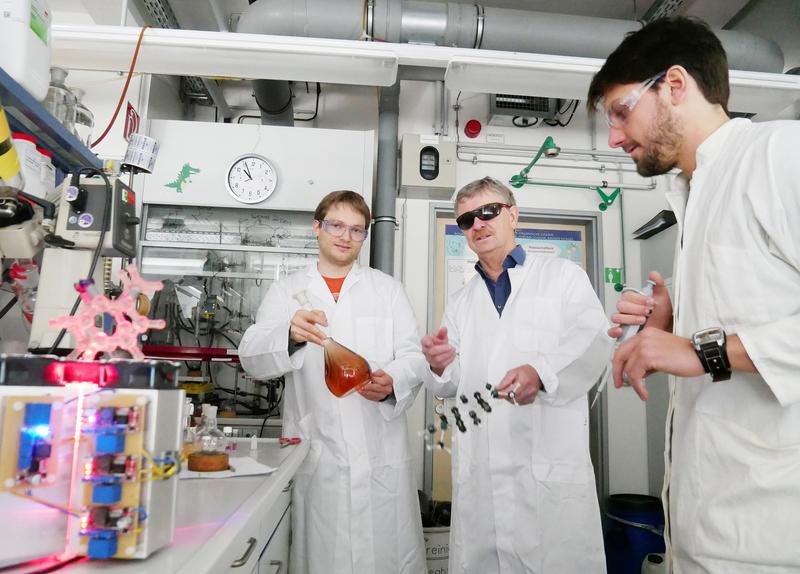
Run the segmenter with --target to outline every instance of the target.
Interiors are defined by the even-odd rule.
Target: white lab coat
[[[443,322],[459,357],[439,377],[430,372],[426,384],[436,395],[447,397],[465,395],[471,399],[468,408],[456,401],[467,427],[465,434],[454,430],[453,465],[453,500],[449,563],[450,574],[593,574],[606,572],[600,517],[589,448],[587,393],[609,363],[614,342],[605,334],[609,326],[601,305],[585,273],[578,266],[559,258],[527,254],[523,265],[509,269],[512,292],[500,318],[483,280],[477,273],[448,303]],[[489,397],[484,384],[497,385],[508,370],[527,363],[535,367],[547,392],[540,391],[533,405],[517,406]],[[491,414],[474,405],[474,392],[479,390],[492,406]],[[466,412],[474,408],[483,422],[476,427]]]
[[[712,383],[709,376],[673,379],[667,426],[667,450],[664,501],[669,510],[669,541],[674,573],[774,574],[800,571],[798,532],[800,525],[800,155],[800,122],[753,123],[737,118],[726,123],[702,143],[697,152],[697,167],[691,181],[691,194],[682,188],[667,195],[679,221],[683,242],[678,255],[674,280],[676,317],[673,331],[684,338],[701,328],[722,326],[728,335],[738,334],[760,374],[734,372],[729,382]]]
[[[405,411],[413,402],[428,364],[421,353],[417,323],[401,284],[380,271],[355,265],[346,278],[336,303],[315,264],[272,285],[259,309],[256,322],[244,334],[239,349],[242,365],[249,374],[263,379],[287,373],[283,415],[283,435],[298,436],[311,442],[310,452],[295,477],[292,514],[293,538],[290,567],[294,574],[347,574],[384,573],[421,574],[425,569],[425,555],[418,499],[410,462]],[[329,324],[327,334],[393,376],[395,399],[379,403],[365,399],[357,393],[339,399],[326,388],[322,347],[309,343],[290,356],[288,352],[289,323],[300,306],[293,295],[304,290],[313,308],[325,311]]]

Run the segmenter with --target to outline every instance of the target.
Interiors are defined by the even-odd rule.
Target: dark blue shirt
[[[506,257],[503,262],[503,271],[495,282],[488,277],[482,268],[479,261],[475,266],[476,271],[481,275],[488,289],[493,302],[499,316],[501,316],[505,305],[510,297],[511,291],[511,284],[508,272],[508,269],[524,264],[525,258],[525,250],[518,244]]]

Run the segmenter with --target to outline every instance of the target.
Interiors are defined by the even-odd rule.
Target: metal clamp
[[[382,223],[391,223],[394,225],[395,229],[399,229],[399,223],[396,217],[392,216],[377,216],[372,219],[373,224]]]
[[[282,492],[289,492],[293,487],[293,479],[291,479],[282,490]]]
[[[474,49],[480,49],[481,47],[484,30],[485,20],[484,6],[476,4],[477,17],[476,22],[476,34],[475,38]]]
[[[277,568],[274,573],[275,574],[280,574],[283,565],[283,561],[277,560],[270,560],[269,565],[270,566],[277,566]]]
[[[245,552],[242,557],[238,559],[231,563],[231,568],[237,568],[241,567],[245,565],[249,559],[255,548],[257,543],[257,539],[253,537],[250,537],[247,542],[248,546]]]

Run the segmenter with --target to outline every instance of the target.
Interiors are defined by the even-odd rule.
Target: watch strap
[[[696,351],[705,371],[711,375],[713,382],[725,381],[730,379],[731,375],[731,370],[725,342],[721,345],[714,342],[709,342],[701,345]]]

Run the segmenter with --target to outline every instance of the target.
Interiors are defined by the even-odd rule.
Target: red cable
[[[140,33],[131,64],[129,69],[127,78],[121,95],[113,115],[107,127],[100,137],[89,146],[93,148],[99,144],[107,135],[115,122],[127,92],[138,57],[145,30],[151,26],[146,25],[141,28]]]

